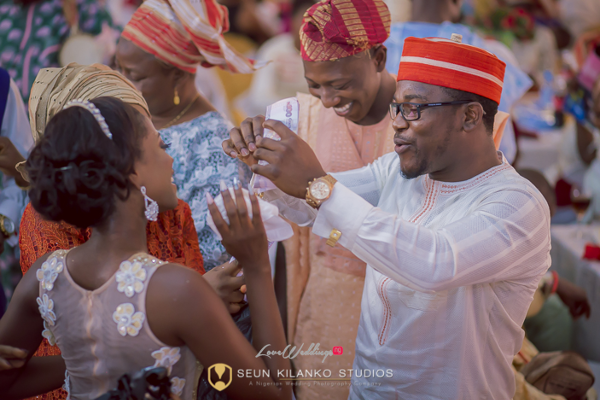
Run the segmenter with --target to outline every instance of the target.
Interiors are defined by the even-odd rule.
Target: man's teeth
[[[171,177],[171,183],[174,183],[174,177]]]
[[[342,107],[336,108],[333,109],[337,112],[338,112],[342,113],[348,111],[350,108],[352,104],[353,103],[348,103],[348,104]]]

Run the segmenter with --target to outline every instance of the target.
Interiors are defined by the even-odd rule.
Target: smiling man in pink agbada
[[[315,5],[306,12],[300,32],[301,53],[310,94],[297,94],[300,105],[299,135],[311,145],[321,163],[329,170],[339,172],[362,167],[393,150],[393,129],[387,110],[395,90],[395,77],[385,69],[386,50],[382,43],[388,38],[391,21],[387,7],[382,0],[326,0]],[[296,235],[285,243],[287,267],[288,341],[295,346],[307,348],[318,343],[320,349],[332,351],[335,346],[336,355],[326,358],[300,355],[292,360],[297,370],[333,370],[336,376],[339,369],[351,369],[355,355],[354,348],[360,314],[360,305],[364,282],[366,264],[341,245],[331,248],[325,244],[326,240],[310,233],[309,229],[294,226]],[[298,385],[295,390],[298,400],[324,399],[341,400],[348,399],[349,385]]]

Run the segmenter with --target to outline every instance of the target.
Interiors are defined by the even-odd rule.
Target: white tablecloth
[[[562,130],[550,131],[536,138],[524,137],[520,137],[518,141],[519,151],[519,157],[517,163],[518,168],[523,169],[533,169],[544,173],[558,163],[560,144],[563,137]]]
[[[552,239],[552,269],[557,271],[561,279],[566,279],[576,284],[585,290],[591,305],[591,314],[590,319],[580,318],[574,322],[573,349],[589,360],[600,361],[600,262],[582,259],[584,248],[586,242],[599,242],[600,236],[600,225],[585,226],[567,225],[558,225],[551,228]],[[582,229],[582,237],[577,236],[578,229]]]
[[[562,148],[565,146],[576,146],[575,132],[576,126],[574,119],[566,116],[564,125],[558,129],[544,130],[537,132],[539,137],[535,138],[521,136],[518,141],[519,151],[519,157],[517,161],[516,167],[522,169],[533,169],[542,172],[552,184],[558,179],[561,173],[559,165],[559,160],[562,156],[563,160],[569,152],[577,152],[577,148],[567,149]]]

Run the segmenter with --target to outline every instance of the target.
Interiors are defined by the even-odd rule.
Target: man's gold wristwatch
[[[331,196],[332,190],[337,180],[329,174],[321,178],[317,178],[310,182],[307,189],[306,201],[312,208],[317,208],[325,201]]]

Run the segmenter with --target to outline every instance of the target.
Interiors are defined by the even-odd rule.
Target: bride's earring
[[[150,221],[157,221],[158,213],[159,215],[159,210],[158,203],[149,197],[148,198],[145,186],[142,186],[140,189],[144,197],[145,205],[145,217]]]

